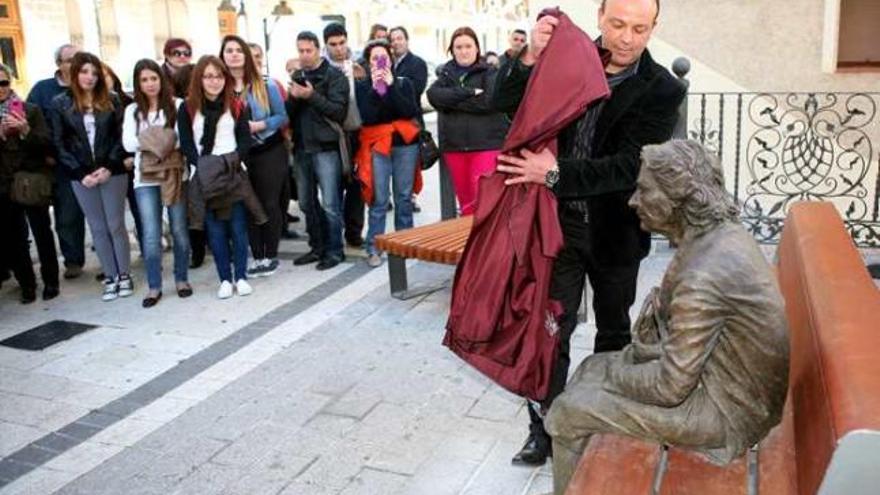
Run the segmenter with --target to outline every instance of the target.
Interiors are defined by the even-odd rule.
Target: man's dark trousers
[[[555,398],[564,390],[570,365],[570,340],[577,324],[577,314],[584,290],[585,278],[589,278],[593,293],[593,306],[598,331],[594,343],[594,352],[618,351],[631,342],[629,309],[635,300],[640,259],[636,259],[631,265],[611,266],[599,262],[590,248],[588,227],[583,213],[560,204],[560,219],[565,243],[555,262],[551,282],[551,298],[561,302],[564,312],[561,320],[559,349],[551,380],[548,396],[542,403],[542,410],[547,411]],[[530,406],[529,411],[533,423],[543,422]]]

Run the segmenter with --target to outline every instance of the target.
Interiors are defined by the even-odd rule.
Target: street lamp
[[[263,26],[264,42],[266,69],[267,76],[270,68],[269,61],[270,37],[272,32],[282,16],[292,16],[294,13],[292,9],[288,6],[286,0],[279,0],[279,2],[273,9],[271,13],[274,18],[272,22],[272,30],[270,30],[269,23],[269,17],[262,18]]]

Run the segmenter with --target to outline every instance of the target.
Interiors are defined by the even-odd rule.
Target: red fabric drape
[[[563,243],[555,195],[544,186],[531,184],[505,187],[506,174],[495,173],[480,180],[480,192],[472,230],[455,275],[450,313],[443,343],[464,360],[511,392],[539,401],[547,395],[558,342],[558,320],[562,310],[559,303],[550,299],[549,292],[553,263]],[[514,154],[523,148],[538,150],[548,146],[556,150],[555,138],[560,131],[585,112],[590,103],[610,94],[598,49],[589,37],[558,9],[546,9],[539,16],[552,15],[560,21],[547,47],[534,68],[503,148],[505,153]]]

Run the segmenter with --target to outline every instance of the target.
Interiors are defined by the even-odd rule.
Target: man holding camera
[[[339,132],[334,128],[342,125],[346,117],[350,92],[348,79],[343,72],[333,67],[321,56],[319,40],[315,34],[305,30],[297,35],[297,48],[302,69],[292,73],[286,107],[293,131],[293,141],[298,192],[300,208],[305,215],[309,240],[310,251],[294,260],[294,264],[298,266],[317,262],[317,270],[331,269],[344,260],[342,237],[343,221],[341,202],[342,168],[339,146]],[[319,201],[318,187],[321,193]]]

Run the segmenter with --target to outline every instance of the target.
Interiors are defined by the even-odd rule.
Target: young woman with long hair
[[[269,218],[268,222],[259,226],[251,224],[249,228],[249,238],[253,261],[247,272],[250,277],[269,276],[278,269],[278,250],[286,212],[281,208],[285,191],[284,186],[288,176],[288,159],[282,129],[288,121],[283,98],[276,84],[263,80],[248,44],[238,36],[228,35],[222,40],[220,55],[235,81],[234,92],[249,109],[250,117],[248,127],[254,142],[246,162],[249,177],[254,190]]]
[[[184,182],[189,172],[179,152],[175,150],[160,158],[166,164],[179,165],[179,170],[169,170],[166,175],[171,184],[145,181],[143,177],[143,160],[142,139],[161,140],[165,143],[173,142],[175,148],[179,148],[176,128],[177,112],[181,100],[175,98],[173,85],[164,75],[159,65],[151,59],[142,59],[136,63],[133,73],[134,89],[134,101],[126,107],[123,126],[123,143],[126,150],[135,154],[133,168],[135,193],[143,231],[142,244],[148,288],[148,292],[141,305],[146,308],[154,306],[162,296],[162,235],[163,187],[185,191]],[[173,238],[174,272],[177,294],[181,297],[189,297],[193,292],[188,280],[189,244],[186,198],[184,193],[174,195],[175,202],[166,205]],[[146,143],[148,147],[154,143]]]
[[[199,173],[198,166],[202,158],[210,155],[219,156],[237,153],[238,159],[246,160],[252,142],[247,111],[234,96],[234,78],[220,58],[213,56],[203,56],[195,66],[187,98],[180,107],[177,118],[181,149],[189,165],[196,167],[196,177]],[[248,224],[247,213],[242,200],[236,199],[229,202],[231,206],[227,212],[206,207],[205,218],[209,243],[221,283],[217,294],[220,299],[230,298],[235,291],[242,296],[252,294],[252,288],[247,282],[248,236]],[[229,268],[231,263],[235,273]]]
[[[74,56],[71,67],[71,84],[69,93],[60,95],[53,101],[52,124],[53,140],[58,152],[58,164],[72,180],[74,193],[89,225],[95,247],[105,277],[102,299],[108,301],[133,294],[133,282],[130,276],[130,248],[125,221],[125,203],[128,181],[123,163],[125,153],[121,141],[123,110],[118,97],[109,91],[100,59],[91,53],[81,52]]]

